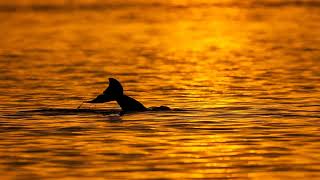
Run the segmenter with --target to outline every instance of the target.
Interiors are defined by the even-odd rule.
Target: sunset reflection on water
[[[1,179],[290,179],[320,179],[320,168],[318,150],[320,146],[319,126],[320,46],[319,25],[320,15],[318,1],[307,1],[303,4],[297,2],[264,0],[259,3],[232,1],[208,3],[204,1],[175,1],[147,3],[143,1],[110,1],[108,5],[84,0],[77,6],[65,4],[61,1],[44,1],[46,5],[39,5],[34,1],[13,1],[8,5],[0,2],[0,92],[0,174]],[[147,107],[164,105],[179,110],[159,112],[142,112],[119,116],[119,107],[115,102],[94,106],[86,103],[82,107],[83,111],[73,111],[83,102],[91,99],[106,89],[108,77],[117,78],[122,82],[126,93],[142,102]]]

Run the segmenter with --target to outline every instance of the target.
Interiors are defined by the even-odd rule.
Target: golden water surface
[[[161,4],[153,3],[115,3],[110,5],[43,5],[25,4],[21,6],[0,4],[0,179],[203,179],[320,179],[320,171],[320,4],[313,1],[303,4],[286,1],[278,1],[259,4],[239,4],[237,0],[222,4],[194,3],[187,1],[170,1]],[[120,109],[115,102],[96,106],[85,104],[81,107],[86,111],[72,111],[83,101],[90,100],[105,89],[108,76],[121,80],[127,94],[137,99],[148,107],[165,105],[180,111],[148,112],[136,113],[120,116],[114,112]]]

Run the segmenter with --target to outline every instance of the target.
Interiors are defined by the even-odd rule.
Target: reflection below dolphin
[[[91,114],[104,115],[123,115],[122,111],[119,109],[99,109],[101,110],[93,109],[77,109],[59,108],[46,108],[42,109],[38,109],[32,110],[20,111],[16,114],[22,114],[37,115],[54,116],[73,115],[81,115],[79,114],[87,115]],[[185,111],[181,109],[172,109],[162,108],[161,106],[159,107],[150,107],[147,111],[141,112],[140,113],[160,111],[165,112],[170,112]],[[137,112],[132,112],[128,113],[125,114],[128,114],[139,113]]]

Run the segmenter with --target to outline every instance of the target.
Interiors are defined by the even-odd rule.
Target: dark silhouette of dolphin
[[[146,108],[143,104],[136,100],[124,94],[122,85],[119,81],[113,78],[109,78],[109,86],[105,89],[103,93],[99,95],[94,99],[90,101],[87,101],[87,103],[103,103],[113,101],[117,101],[122,110],[123,111],[119,114],[124,114],[125,112],[144,111],[153,111],[170,110],[170,108],[165,106],[155,107]]]

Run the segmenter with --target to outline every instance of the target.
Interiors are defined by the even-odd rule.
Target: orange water
[[[14,9],[1,8],[0,14],[0,179],[212,179],[320,179],[320,114],[320,7],[315,5],[299,5],[291,3],[280,5],[257,6],[219,5],[138,5],[77,8],[43,7],[36,9],[26,7]],[[165,105],[185,111],[145,112],[119,116],[114,113],[102,113],[96,109],[110,112],[119,109],[115,102],[97,106],[83,105],[87,112],[69,113],[44,111],[40,112],[32,111],[53,108],[73,110],[83,101],[91,99],[104,90],[108,77],[118,78],[123,84],[126,93],[144,103],[147,107]]]

